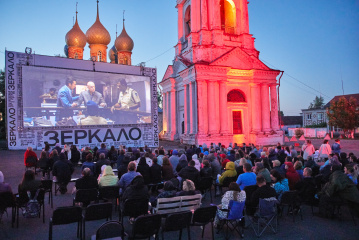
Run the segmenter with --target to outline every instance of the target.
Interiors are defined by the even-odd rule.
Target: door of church
[[[242,123],[242,112],[240,111],[233,111],[233,132],[234,136],[236,134],[243,134]]]

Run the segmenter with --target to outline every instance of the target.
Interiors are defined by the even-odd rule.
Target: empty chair
[[[296,191],[287,191],[289,192],[284,192],[282,196],[281,201],[279,206],[281,207],[281,217],[283,214],[284,208],[287,207],[287,216],[290,212],[293,216],[293,223],[295,220],[295,215],[299,213],[300,213],[301,217],[302,221],[303,220],[303,216],[302,215],[300,199],[299,200],[298,192]]]
[[[85,212],[83,215],[83,228],[82,226],[83,234],[84,239],[86,236],[85,228],[86,224],[87,221],[91,221],[104,219],[108,220],[108,219],[112,220],[112,203],[98,203],[96,204],[90,204],[90,205],[86,207]]]
[[[77,238],[82,237],[82,211],[81,207],[75,206],[71,206],[67,207],[60,207],[54,210],[52,218],[50,218],[49,229],[49,240],[53,239],[52,238],[53,225],[60,225],[69,224],[77,222]],[[61,234],[65,234],[62,231]]]
[[[85,207],[91,203],[91,202],[99,200],[98,199],[98,190],[95,188],[91,189],[81,189],[77,190],[75,196],[73,200],[73,205],[74,207],[76,203],[82,203],[83,207]]]
[[[12,227],[14,227],[14,225],[16,214],[16,205],[15,198],[12,192],[3,192],[1,193],[0,194],[0,213],[2,216],[4,212],[7,212],[7,208],[11,208],[12,212],[12,219],[11,224],[12,222]],[[0,220],[1,222],[1,218],[0,216]]]
[[[44,188],[45,194],[48,193],[49,193],[49,198],[48,203],[50,204],[51,201],[51,208],[53,208],[53,201],[52,190],[53,186],[52,184],[52,180],[43,180],[41,181],[42,185],[43,190]]]
[[[230,200],[228,207],[228,209],[221,209],[221,211],[226,212],[227,212],[227,214],[226,218],[221,219],[221,223],[220,225],[217,234],[224,226],[226,227],[225,238],[228,239],[230,238],[230,233],[236,231],[243,239],[244,235],[243,232],[244,218],[243,214],[245,205],[245,201],[241,202]]]
[[[211,191],[213,183],[213,178],[211,177],[204,177],[206,178],[201,178],[197,185],[199,185],[195,188],[197,188],[197,190],[201,191],[201,193],[205,195],[208,191],[209,192],[211,200],[212,203],[212,193]]]
[[[100,187],[99,190],[99,199],[101,199],[107,201],[111,201],[115,200],[115,209],[117,209],[117,200],[118,200],[120,196],[119,195],[119,186],[106,186],[104,187]]]
[[[216,215],[217,207],[215,206],[208,206],[210,207],[205,207],[197,208],[194,212],[191,224],[191,226],[201,226],[202,228],[202,239],[204,235],[205,226],[209,223],[211,223],[212,239],[214,240],[214,236],[213,223]]]
[[[259,199],[259,205],[257,213],[252,217],[250,217],[251,225],[251,226],[255,233],[257,237],[260,237],[263,233],[268,227],[275,233],[277,232],[278,221],[277,216],[277,208],[278,200],[275,198],[270,198],[266,199]]]
[[[127,199],[123,204],[120,209],[120,221],[123,227],[123,220],[126,215],[127,216],[131,218],[135,218],[141,215],[145,215],[148,214],[148,207],[149,199]]]
[[[188,239],[192,239],[190,237],[190,227],[189,227],[191,223],[192,213],[191,211],[185,211],[183,212],[173,213],[167,215],[164,225],[162,227],[162,232],[161,230],[162,235],[162,239],[164,240],[164,232],[175,231],[179,231],[179,239],[182,239],[182,230],[187,227]]]
[[[107,221],[100,226],[96,232],[95,238],[92,237],[92,239],[100,240],[105,239],[109,239],[113,238],[120,237],[123,239],[124,239],[124,232],[121,223],[117,221]]]
[[[161,215],[157,214],[151,214],[153,215],[138,216],[134,221],[132,230],[129,235],[129,239],[131,240],[136,239],[142,239],[149,238],[149,240],[151,236],[155,235],[155,239],[158,239],[158,233],[161,226]]]

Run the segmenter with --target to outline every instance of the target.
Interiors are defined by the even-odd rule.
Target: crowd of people
[[[142,148],[134,148],[122,146],[117,150],[113,145],[109,150],[104,142],[100,148],[91,149],[86,147],[79,151],[75,146],[61,148],[58,144],[51,151],[49,145],[45,146],[37,163],[43,172],[43,179],[51,173],[60,184],[60,191],[63,195],[68,191],[67,186],[75,167],[81,166],[82,176],[76,181],[73,193],[78,189],[99,188],[107,186],[119,186],[122,201],[133,198],[146,198],[155,206],[158,198],[164,198],[205,193],[198,190],[203,178],[212,178],[216,195],[221,195],[219,188],[227,178],[235,177],[236,181],[230,182],[228,191],[223,195],[221,207],[225,210],[230,200],[239,201],[245,201],[247,212],[254,212],[261,198],[268,198],[275,197],[280,201],[286,191],[297,190],[301,202],[311,204],[315,203],[319,205],[320,214],[324,217],[332,217],[334,213],[332,203],[340,199],[353,203],[355,209],[359,214],[359,193],[357,188],[359,168],[359,162],[356,156],[352,153],[347,154],[340,151],[340,141],[336,141],[329,151],[327,140],[316,150],[308,139],[299,152],[292,146],[284,146],[280,145],[260,148],[252,144],[239,146],[237,144],[226,146],[219,144],[185,146],[183,150],[158,148],[154,150],[146,146]],[[40,187],[41,181],[35,179],[34,171],[27,170],[18,188],[19,196],[23,195]],[[0,191],[11,191],[10,187],[4,183],[4,178],[1,172],[0,177]],[[24,161],[31,156],[37,158],[36,153],[29,147],[25,153]],[[158,192],[150,191],[149,187],[161,183],[164,187]],[[220,223],[223,214],[219,209],[216,220],[216,224]],[[251,191],[246,191],[247,187],[251,187]]]

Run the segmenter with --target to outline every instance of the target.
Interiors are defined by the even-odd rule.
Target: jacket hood
[[[140,175],[136,176],[131,182],[131,187],[133,187],[135,189],[140,189],[144,187],[144,178]]]
[[[226,170],[235,170],[235,166],[234,162],[227,162],[226,165],[225,169],[226,167]]]
[[[295,172],[295,170],[293,166],[293,163],[291,162],[285,162],[285,165],[289,167],[288,168],[287,171],[291,172]]]
[[[106,166],[103,172],[103,176],[110,175],[114,175],[113,171],[111,166]]]
[[[179,159],[179,161],[184,160],[188,161],[187,160],[187,158],[185,154],[182,154]]]

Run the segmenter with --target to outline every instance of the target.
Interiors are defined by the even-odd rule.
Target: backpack
[[[26,205],[24,210],[23,211],[23,216],[26,218],[32,218],[39,217],[40,215],[40,211],[41,207],[40,204],[37,199],[40,189],[38,189],[34,197],[30,199]]]

